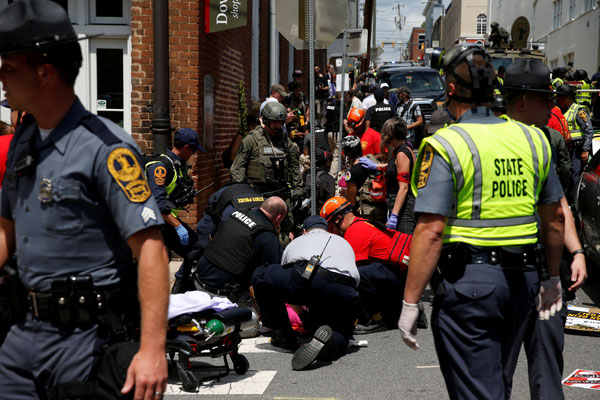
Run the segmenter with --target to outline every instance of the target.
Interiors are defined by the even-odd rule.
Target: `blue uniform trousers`
[[[200,236],[186,224],[179,220],[188,232],[189,237],[189,241],[187,245],[183,245],[174,227],[168,224],[164,224],[161,228],[161,230],[166,247],[180,256],[184,258],[184,260],[174,277],[181,279],[188,279],[190,271],[203,253],[204,249],[200,240]]]
[[[17,324],[12,327],[5,341],[0,349],[0,398],[18,400],[46,399],[46,394],[49,389],[62,384],[88,381],[93,375],[101,356],[102,349],[108,342],[108,331],[97,326],[83,330],[78,328],[71,331],[62,330],[50,322],[34,319],[32,315],[28,313],[25,321]]]
[[[580,157],[583,150],[583,144],[584,140],[578,140],[573,142],[572,148],[570,149],[571,163],[571,188],[574,188],[577,183],[585,165],[582,162]],[[591,159],[591,153],[590,156]]]
[[[562,354],[564,346],[564,327],[566,320],[567,309],[565,288],[563,291],[563,308],[553,317],[548,320],[540,321],[536,312],[532,317],[524,339],[524,345],[527,357],[531,399],[555,400],[564,399],[562,386],[563,358]]]
[[[538,275],[534,267],[506,269],[498,265],[484,264],[467,264],[464,268],[464,273],[443,277],[436,273],[431,282],[436,295],[431,320],[433,336],[441,370],[451,399],[506,399],[510,397],[512,378],[529,319],[535,314],[535,297],[539,291]],[[455,265],[448,268],[457,270],[463,266]]]
[[[359,305],[359,295],[355,288],[333,281],[316,273],[309,282],[301,277],[304,267],[302,262],[286,268],[278,264],[264,265],[256,269],[252,278],[255,296],[260,309],[264,323],[271,328],[288,332],[292,331],[285,304],[306,305],[309,309],[310,317],[315,326],[328,325],[332,328],[333,333],[332,338],[335,344],[335,348],[332,358],[336,359],[345,353],[349,340],[352,335]]]
[[[361,315],[361,319],[366,319],[375,314],[381,312],[387,322],[396,324],[400,314],[406,278],[406,271],[401,271],[395,266],[395,271],[379,262],[373,262],[373,263],[357,267],[361,278],[358,290],[360,295],[362,310],[367,315]]]

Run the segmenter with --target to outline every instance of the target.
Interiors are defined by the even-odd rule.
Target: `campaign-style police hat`
[[[516,59],[507,69],[505,74],[503,88],[508,91],[531,91],[549,93],[553,93],[550,77],[550,71],[542,61],[537,59]]]
[[[100,35],[78,37],[74,30],[68,15],[62,6],[52,1],[46,0],[19,0],[0,10],[0,55],[30,51],[34,51],[93,37]]]

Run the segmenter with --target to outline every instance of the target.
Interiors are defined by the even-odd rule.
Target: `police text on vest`
[[[527,180],[512,177],[523,176],[523,160],[520,158],[496,158],[494,161],[495,170],[494,170],[496,177],[502,177],[505,179],[493,180],[492,183],[492,197],[516,197],[527,196]]]
[[[246,225],[250,228],[254,228],[256,226],[256,222],[254,222],[251,218],[244,214],[238,211],[233,211],[232,216],[240,221]]]

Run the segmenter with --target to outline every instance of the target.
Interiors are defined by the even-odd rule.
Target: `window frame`
[[[483,13],[482,13],[477,16],[476,21],[476,34],[479,35],[485,35],[487,34],[487,30],[488,20],[487,15]]]
[[[122,9],[123,17],[96,17],[96,5],[98,0],[89,0],[89,23],[93,25],[127,25],[131,22],[129,20],[130,0],[122,0]]]
[[[130,41],[116,38],[111,39],[103,38],[90,39],[89,50],[89,87],[88,91],[89,95],[89,111],[98,115],[97,98],[98,100],[98,89],[97,80],[98,76],[97,69],[97,49],[122,49],[123,69],[122,73],[123,79],[123,109],[104,109],[99,111],[118,111],[123,113],[123,129],[130,133],[131,131],[131,92],[132,88],[131,77],[131,56]]]
[[[555,0],[553,3],[554,7],[553,14],[553,28],[554,30],[560,28],[562,25],[562,13],[563,1],[561,0]]]

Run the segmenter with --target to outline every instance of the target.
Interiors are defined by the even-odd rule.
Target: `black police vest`
[[[325,118],[326,116],[325,128],[329,131],[339,131],[339,120],[340,114],[339,105],[330,104],[326,107],[326,111]]]
[[[370,127],[380,133],[384,123],[393,116],[392,107],[393,106],[381,103],[377,103],[374,107],[373,113],[372,114]]]
[[[233,184],[229,186],[223,191],[219,197],[210,208],[210,214],[215,224],[219,223],[224,209],[230,205],[232,205],[235,210],[244,212],[260,207],[264,201],[264,197],[250,185],[241,183],[243,184]]]
[[[222,221],[217,230],[213,239],[207,247],[203,255],[211,263],[217,267],[235,276],[240,276],[248,266],[255,253],[253,241],[254,237],[259,233],[265,231],[270,231],[275,232],[274,226],[262,214],[260,210],[252,210],[246,214],[240,211],[234,211],[230,217]]]

